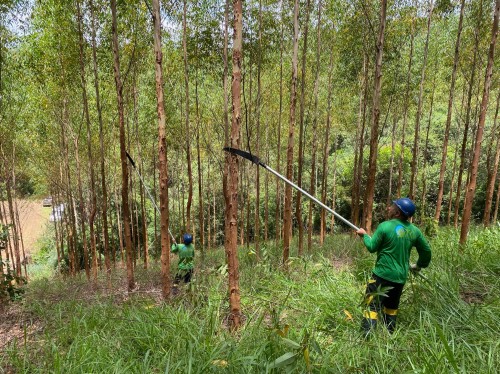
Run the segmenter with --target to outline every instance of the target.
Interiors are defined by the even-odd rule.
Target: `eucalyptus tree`
[[[168,233],[169,227],[168,194],[168,166],[166,144],[166,135],[165,130],[166,118],[164,106],[163,77],[162,63],[163,57],[161,43],[161,19],[160,4],[158,0],[152,0],[153,14],[154,41],[155,63],[155,71],[158,121],[158,148],[159,164],[160,186],[160,203],[161,247],[162,296],[165,298],[170,295],[170,238]]]
[[[449,136],[452,118],[453,102],[456,81],[457,75],[460,50],[460,45],[465,6],[465,0],[461,0],[460,5],[460,12],[457,30],[457,35],[455,44],[453,65],[448,100],[447,115],[446,120],[442,154],[437,197],[434,219],[439,222],[441,212],[444,189],[444,185],[446,166]]]
[[[474,30],[474,36],[473,57],[472,62],[470,65],[470,77],[468,81],[465,109],[464,127],[462,131],[463,133],[460,156],[460,164],[457,179],[457,184],[454,208],[454,225],[456,229],[458,226],[460,202],[462,197],[461,192],[464,171],[468,170],[468,161],[466,157],[467,146],[472,113],[472,101],[474,94],[474,89],[477,84],[476,79],[476,74],[480,44],[480,35],[482,27],[483,15],[483,0],[479,0],[477,15],[477,21]]]
[[[132,291],[135,287],[133,260],[133,253],[130,223],[130,211],[128,197],[129,189],[128,185],[129,181],[127,159],[126,155],[125,134],[125,122],[123,96],[123,84],[120,69],[120,55],[118,39],[117,20],[117,7],[116,0],[111,0],[112,26],[112,45],[114,60],[114,74],[117,97],[117,105],[119,128],[120,152],[121,168],[122,174],[121,199],[123,214],[122,218],[124,226],[126,255],[127,281],[128,292]]]
[[[376,44],[376,51],[374,81],[374,89],[372,109],[370,150],[367,185],[365,195],[365,228],[370,233],[372,224],[372,211],[375,188],[375,177],[377,164],[378,142],[378,134],[380,115],[380,102],[382,83],[381,79],[382,73],[382,62],[384,43],[387,8],[387,0],[381,0],[378,38]]]
[[[292,180],[293,172],[293,158],[294,136],[296,121],[297,82],[298,57],[299,17],[299,1],[295,0],[294,4],[293,23],[294,27],[293,42],[292,65],[290,96],[290,110],[289,121],[286,170],[286,177],[288,180]],[[284,215],[283,228],[284,232],[283,259],[283,264],[287,264],[289,257],[290,245],[292,233],[292,219],[291,215],[292,199],[292,187],[286,183],[285,192]]]
[[[467,186],[466,201],[462,217],[462,223],[460,233],[460,244],[464,245],[467,240],[473,202],[476,189],[477,176],[479,165],[479,160],[481,153],[481,146],[485,123],[492,79],[496,43],[498,35],[498,31],[500,12],[500,0],[496,0],[494,8],[493,22],[491,34],[491,38],[488,56],[481,104],[481,108],[476,136],[472,161],[471,166],[471,177]]]
[[[312,142],[312,154],[310,182],[310,186],[309,191],[312,196],[314,196],[316,192],[316,156],[318,145],[318,140],[317,133],[318,129],[319,113],[318,105],[319,97],[319,85],[321,61],[321,29],[322,1],[320,0],[318,4],[317,19],[316,62],[313,94],[314,98],[313,117],[313,124],[312,133],[313,137]],[[311,251],[312,247],[313,217],[313,202],[309,201],[308,218],[308,238],[307,245],[308,251]],[[328,135],[326,141],[328,143]]]
[[[238,168],[239,162],[237,156],[233,154],[226,155],[224,172],[226,181],[224,190],[225,204],[225,242],[224,244],[228,266],[230,316],[231,328],[236,331],[241,326],[241,309],[239,279],[239,271],[237,251],[238,195],[239,173]],[[241,117],[241,68],[243,56],[242,41],[242,25],[243,21],[242,6],[242,0],[233,0],[233,48],[232,59],[233,63],[232,82],[232,121],[229,144],[233,148],[240,148],[241,141],[240,137]]]
[[[98,62],[97,57],[97,47],[96,36],[97,32],[96,11],[93,0],[89,1],[91,25],[91,35],[93,71],[94,78],[95,100],[99,126],[99,153],[100,169],[101,187],[102,199],[100,204],[102,211],[102,224],[104,252],[106,273],[109,281],[110,281],[111,266],[110,256],[111,258],[110,247],[110,243],[108,227],[108,189],[106,181],[105,160],[104,131],[102,107],[100,91]]]
[[[298,141],[299,145],[297,163],[298,161],[297,174],[297,184],[299,188],[302,188],[303,169],[304,157],[304,126],[305,104],[305,97],[307,64],[308,34],[311,2],[312,0],[306,0],[304,28],[303,35],[303,44],[301,64],[300,94],[299,109],[299,128]],[[300,257],[303,253],[303,226],[302,211],[301,194],[297,192],[296,197],[295,216],[298,228],[298,254]]]
[[[432,16],[434,5],[434,0],[429,0],[429,6],[427,22],[427,30],[423,55],[423,62],[421,70],[421,77],[420,82],[416,117],[414,135],[414,139],[412,151],[412,157],[409,190],[409,196],[411,199],[415,199],[416,191],[416,184],[418,169],[418,165],[420,133],[420,123],[422,115],[423,96],[427,65],[429,44],[431,29]]]

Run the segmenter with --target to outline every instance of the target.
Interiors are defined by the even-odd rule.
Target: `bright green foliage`
[[[222,270],[225,255],[221,249],[206,253],[206,263],[196,265],[197,271],[191,284],[183,288],[179,296],[166,303],[160,301],[158,268],[146,272],[138,267],[139,291],[127,296],[117,273],[112,291],[93,292],[83,279],[43,279],[32,282],[28,287],[23,308],[43,329],[33,336],[28,335],[26,346],[22,340],[12,341],[0,359],[0,366],[11,367],[20,372],[43,373],[117,372],[228,373],[283,372],[301,373],[362,372],[380,373],[397,372],[494,372],[500,357],[498,338],[500,322],[500,305],[498,296],[500,255],[497,244],[500,240],[499,230],[472,230],[470,243],[461,253],[456,246],[457,231],[441,229],[431,243],[435,255],[429,268],[422,271],[426,278],[410,277],[402,297],[397,330],[390,336],[381,325],[371,340],[365,341],[360,331],[364,288],[374,262],[374,257],[366,252],[357,238],[341,235],[329,236],[324,246],[300,259],[292,257],[287,273],[280,265],[280,249],[266,242],[266,258],[256,264],[253,254],[242,248],[240,252],[242,301],[245,318],[244,326],[236,336],[227,330],[226,273]]]

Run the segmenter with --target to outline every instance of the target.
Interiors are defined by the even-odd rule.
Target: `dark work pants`
[[[189,283],[191,279],[193,273],[193,269],[187,270],[181,270],[179,269],[175,277],[174,281],[174,285],[178,285],[183,279],[184,283]]]
[[[376,326],[378,316],[382,314],[384,323],[390,332],[392,333],[396,326],[396,317],[404,284],[396,283],[386,280],[373,274],[367,285],[364,303],[367,309],[364,312],[364,317],[362,323],[362,329],[367,333]],[[386,296],[376,294],[384,293]]]

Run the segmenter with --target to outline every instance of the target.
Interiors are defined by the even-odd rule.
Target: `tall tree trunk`
[[[13,188],[12,183],[12,178],[9,172],[6,178],[6,188],[7,198],[9,210],[10,221],[12,236],[13,246],[13,254],[12,259],[15,272],[17,277],[21,277],[22,275],[21,256],[19,244],[20,239],[19,234],[20,227],[18,225],[15,217],[16,215],[14,208],[14,198],[12,192]],[[10,166],[13,167],[13,165]]]
[[[459,171],[457,179],[457,190],[455,198],[454,215],[454,225],[456,229],[458,227],[459,211],[461,195],[462,180],[464,171],[466,167],[466,151],[471,114],[471,105],[475,81],[475,77],[479,45],[479,31],[481,27],[481,20],[479,20],[475,30],[475,39],[473,59],[471,67],[471,76],[469,82],[466,106],[466,112],[461,150]],[[483,1],[480,0],[480,9],[479,14],[482,15],[482,9]]]
[[[86,210],[86,206],[83,195],[83,187],[81,175],[81,165],[79,155],[79,133],[74,136],[75,157],[77,177],[79,205],[80,223],[83,246],[84,264],[85,271],[88,281],[90,281],[90,266],[88,244],[87,240],[86,227],[87,217]]]
[[[457,159],[458,151],[457,153],[458,143],[458,137],[455,141],[456,145],[455,148],[453,164],[452,173],[450,184],[449,192],[448,205],[447,214],[446,225],[450,225],[451,216],[452,212],[453,200],[453,194],[456,171],[457,163]]]
[[[112,22],[112,45],[114,61],[114,74],[117,97],[117,104],[119,124],[120,154],[122,174],[122,187],[121,194],[122,199],[123,219],[125,238],[127,277],[127,284],[129,293],[135,288],[133,261],[133,255],[130,219],[130,213],[128,197],[128,183],[129,182],[125,144],[125,123],[123,97],[123,84],[121,79],[120,70],[119,45],[118,40],[116,0],[111,0]]]
[[[261,64],[263,51],[262,46],[262,0],[259,0],[259,13],[258,20],[259,24],[258,29],[258,46],[257,69],[257,86],[256,131],[256,153],[260,155],[260,127],[261,105]],[[260,218],[260,167],[256,164],[256,198],[254,222],[254,234],[255,250],[257,259],[260,259],[260,229],[261,225]]]
[[[165,129],[166,123],[166,118],[164,106],[163,78],[162,67],[161,22],[161,17],[160,4],[159,0],[152,0],[154,39],[156,96],[157,100],[158,132],[159,141],[158,144],[160,187],[160,210],[161,242],[161,263],[162,285],[162,292],[163,298],[167,298],[170,294],[170,239],[169,235],[168,182],[168,168],[166,142],[166,133]]]
[[[104,241],[104,248],[105,264],[108,281],[108,285],[110,285],[111,265],[110,257],[108,223],[108,196],[106,180],[105,165],[104,135],[102,113],[102,108],[100,98],[99,81],[97,55],[96,39],[95,12],[93,0],[90,0],[89,4],[91,15],[91,31],[92,49],[93,63],[94,83],[96,98],[96,105],[98,117],[99,127],[100,157],[100,163],[101,185],[102,200],[100,204],[102,211],[102,221]]]
[[[422,114],[423,99],[423,95],[426,73],[428,54],[428,50],[430,35],[431,22],[434,3],[434,0],[430,0],[429,12],[427,22],[427,29],[426,40],[424,50],[423,63],[422,67],[420,84],[417,108],[415,127],[413,148],[412,151],[413,155],[411,165],[410,185],[409,190],[409,197],[414,200],[416,196],[416,185],[418,169],[419,146],[420,134],[419,136],[420,128],[420,122]]]
[[[322,163],[322,174],[321,197],[322,204],[326,204],[327,198],[327,190],[328,180],[327,176],[328,172],[328,159],[330,147],[331,112],[332,83],[333,67],[333,48],[330,57],[328,77],[328,88],[327,111],[326,124],[323,148]],[[321,208],[320,229],[320,245],[323,246],[326,235],[326,210]]]
[[[497,122],[499,110],[500,100],[500,90],[497,97],[497,101],[495,113],[493,130],[492,139],[496,138],[495,154],[493,158],[493,164],[488,169],[488,178],[486,190],[485,202],[485,206],[483,218],[483,222],[484,226],[489,227],[490,223],[492,203],[496,179],[500,157],[500,132],[497,126]]]
[[[404,171],[403,168],[404,158],[405,140],[406,130],[408,115],[408,109],[410,104],[411,78],[412,74],[411,73],[413,60],[414,42],[415,30],[415,26],[417,15],[417,1],[415,0],[414,4],[415,8],[415,14],[412,18],[411,26],[410,39],[410,46],[408,66],[407,72],[406,87],[405,93],[403,115],[403,123],[401,133],[401,147],[399,160],[398,165],[398,175],[397,192],[397,196],[400,197],[402,193],[403,175]]]
[[[423,155],[424,159],[422,169],[422,189],[421,194],[420,221],[423,222],[425,217],[425,211],[427,188],[427,179],[426,172],[428,155],[429,139],[429,135],[432,121],[432,117],[434,100],[436,85],[436,78],[435,74],[433,80],[433,85],[430,102],[430,107],[428,121],[426,130],[425,143]],[[437,71],[437,61],[436,59],[435,71]]]
[[[316,163],[317,141],[317,127],[319,114],[318,105],[319,77],[321,61],[320,62],[321,52],[321,19],[322,1],[320,0],[318,4],[317,33],[316,69],[313,94],[314,98],[314,110],[313,129],[311,170],[310,187],[310,193],[313,197],[316,192]],[[308,210],[308,237],[307,248],[310,252],[312,248],[313,217],[313,202],[310,200]]]
[[[184,70],[184,76],[186,108],[185,118],[186,142],[186,149],[188,173],[188,197],[186,209],[186,216],[187,220],[185,228],[187,232],[192,232],[191,221],[191,209],[193,197],[193,178],[192,171],[191,148],[189,114],[189,72],[188,65],[187,42],[187,0],[184,0],[183,13],[183,48]]]
[[[279,101],[278,126],[277,127],[277,162],[276,169],[279,174],[281,165],[281,132],[282,122],[283,100],[283,59],[284,37],[284,31],[283,0],[281,0],[280,3],[281,23],[280,52],[280,62]],[[280,241],[282,237],[281,214],[281,188],[282,182],[276,177],[276,201],[275,220],[276,242]]]
[[[446,168],[447,152],[452,115],[454,93],[459,57],[461,35],[465,5],[465,0],[461,0],[459,21],[458,25],[457,36],[455,47],[454,59],[452,73],[448,101],[447,116],[444,137],[442,147],[443,147],[438,186],[438,192],[434,220],[439,222],[441,212],[444,189],[444,181]]]
[[[479,121],[477,129],[472,163],[471,166],[471,177],[467,187],[466,196],[466,203],[464,207],[460,237],[460,245],[462,246],[466,244],[471,215],[473,200],[475,195],[477,175],[481,150],[481,145],[483,134],[486,116],[493,70],[494,57],[495,51],[495,46],[498,34],[498,28],[500,9],[500,0],[496,0],[494,13],[494,17],[492,29],[490,47],[489,46],[488,61],[485,76],[485,81],[483,91]]]
[[[298,161],[297,184],[298,188],[302,188],[302,178],[303,171],[302,171],[304,159],[304,144],[305,140],[304,127],[305,103],[306,74],[307,68],[308,31],[310,12],[310,4],[311,0],[306,0],[303,48],[302,52],[301,83],[300,108],[299,117],[299,134],[298,141],[299,139]],[[303,252],[303,233],[304,229],[303,227],[301,193],[296,193],[296,204],[295,213],[298,229],[298,256],[302,256]]]
[[[334,142],[333,150],[334,154],[333,159],[333,166],[332,164],[333,170],[332,191],[332,210],[334,210],[335,212],[336,206],[336,187],[337,165],[337,152],[336,139]],[[335,220],[335,215],[331,215],[330,227],[330,231],[333,233],[334,232]]]
[[[203,188],[203,178],[201,162],[200,136],[200,126],[198,100],[198,91],[197,87],[198,83],[196,80],[196,94],[195,98],[196,102],[197,128],[196,142],[197,150],[197,160],[198,182],[199,214],[198,213],[199,223],[199,232],[200,238],[199,242],[201,246],[202,256],[204,256],[204,251],[203,249],[205,244],[204,221],[204,211]]]
[[[236,330],[241,326],[241,311],[237,249],[238,196],[238,190],[239,174],[238,170],[239,162],[237,155],[227,153],[225,161],[226,187],[224,191],[225,203],[225,249],[228,266],[230,315],[231,329]],[[242,39],[242,0],[233,0],[233,63],[232,86],[232,107],[233,111],[230,142],[231,147],[239,149],[240,145],[241,109],[241,68],[243,60]]]
[[[374,78],[374,89],[372,115],[371,131],[370,148],[369,165],[367,185],[365,196],[365,226],[367,231],[370,232],[372,224],[372,212],[375,187],[375,179],[377,158],[378,146],[378,131],[380,115],[380,105],[382,73],[382,62],[384,43],[384,39],[386,20],[387,0],[381,0],[380,21],[378,38],[376,46],[376,62]]]
[[[290,100],[290,111],[288,137],[287,156],[286,178],[292,181],[293,173],[293,158],[294,136],[294,131],[296,120],[297,82],[298,52],[298,43],[299,27],[298,23],[299,5],[299,0],[294,0],[294,32],[293,43],[292,66]],[[284,217],[284,230],[283,264],[287,264],[289,258],[290,246],[292,231],[291,206],[292,206],[292,189],[290,185],[286,183],[285,192]]]
[[[90,125],[91,127],[87,95],[85,71],[85,58],[83,36],[82,27],[83,29],[82,13],[80,7],[80,1],[76,1],[77,8],[78,27],[79,45],[79,52],[80,72],[82,91],[83,106],[87,133],[87,143],[88,163],[90,179],[91,201],[88,219],[89,219],[90,245],[92,261],[92,266],[91,266],[93,282],[97,284],[97,273],[98,267],[97,260],[96,237],[94,226],[97,207],[97,203],[95,183],[94,162],[92,151],[92,139]]]
[[[391,152],[389,168],[389,174],[388,191],[387,195],[386,206],[387,206],[391,205],[392,197],[393,190],[392,189],[394,169],[395,144],[395,142],[396,132],[398,120],[397,114],[396,113],[394,114],[391,139]]]
[[[368,81],[369,63],[367,54],[365,49],[363,57],[363,75],[359,93],[360,97],[358,121],[356,141],[356,147],[354,165],[353,178],[354,180],[351,197],[352,201],[352,211],[351,218],[355,225],[359,225],[360,219],[359,214],[361,191],[361,182],[363,171],[363,166],[365,133],[366,117],[368,94]]]

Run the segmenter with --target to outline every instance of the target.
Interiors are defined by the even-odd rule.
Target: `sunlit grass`
[[[118,269],[112,277],[113,288],[108,290],[103,276],[97,290],[88,285],[83,274],[75,279],[41,278],[30,283],[24,301],[24,313],[44,328],[27,338],[26,346],[22,338],[12,341],[0,357],[0,367],[8,367],[19,372],[42,373],[52,372],[71,373],[222,373],[308,372],[323,373],[368,372],[372,373],[496,372],[500,356],[499,253],[500,234],[498,230],[472,230],[469,246],[460,252],[457,245],[457,231],[443,228],[431,242],[434,256],[430,268],[422,271],[428,280],[411,276],[403,293],[396,332],[391,336],[381,326],[370,340],[365,340],[359,330],[362,294],[374,260],[357,239],[347,235],[330,236],[322,248],[316,243],[302,258],[292,257],[287,269],[281,265],[281,247],[271,242],[262,245],[260,263],[248,248],[241,248],[239,255],[241,296],[244,324],[238,333],[228,331],[227,285],[224,252],[220,249],[206,253],[204,263],[198,261],[192,285],[182,288],[181,295],[166,303],[160,299],[159,269],[155,266],[147,271],[137,267],[138,291],[127,296],[123,271]]]

